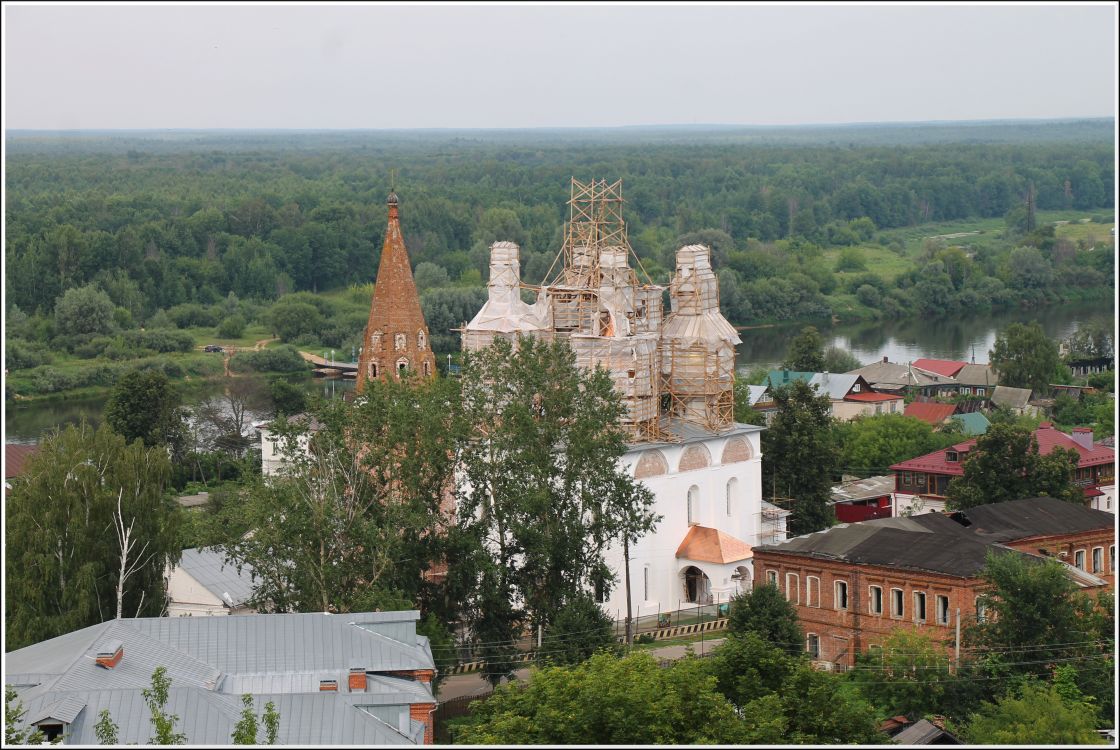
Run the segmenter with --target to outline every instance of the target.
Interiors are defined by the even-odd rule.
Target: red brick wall
[[[434,678],[435,670],[425,669],[420,670],[404,670],[383,672],[386,676],[409,679],[413,679],[430,685]]]
[[[410,707],[410,718],[425,724],[424,744],[434,744],[434,723],[432,713],[436,707],[436,703],[426,703],[424,704],[412,704]]]
[[[974,621],[977,594],[982,584],[976,579],[964,579],[941,575],[870,566],[856,566],[846,563],[756,550],[754,559],[755,575],[760,582],[766,582],[768,570],[777,570],[779,591],[787,594],[787,573],[797,574],[798,591],[793,599],[806,639],[806,649],[809,635],[817,635],[820,645],[820,660],[852,666],[856,653],[881,644],[899,627],[913,628],[931,635],[949,648],[953,645],[956,609],[960,607],[962,629]],[[848,587],[848,609],[837,609],[836,581],[844,581]],[[948,624],[937,623],[937,596],[948,597]],[[892,616],[891,589],[902,590],[903,613],[901,617]],[[882,614],[874,614],[871,610],[871,585],[882,589]],[[925,621],[915,620],[915,592],[925,593]],[[813,607],[807,600],[807,581],[811,576],[818,588]]]
[[[1071,534],[1030,538],[1007,542],[1007,546],[1034,554],[1047,554],[1075,566],[1076,551],[1085,550],[1085,561],[1083,569],[1107,581],[1110,587],[1115,587],[1116,581],[1110,558],[1110,549],[1116,545],[1116,534],[1114,529],[1102,529]],[[1101,569],[1098,573],[1093,570],[1093,561],[1092,552],[1095,547],[1101,548]]]

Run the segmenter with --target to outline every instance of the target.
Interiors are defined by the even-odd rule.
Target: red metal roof
[[[862,393],[850,393],[844,397],[844,401],[873,402],[879,402],[897,400],[902,400],[902,395],[874,392],[864,392]]]
[[[1078,444],[1068,435],[1050,426],[1041,426],[1033,434],[1042,455],[1049,455],[1056,447],[1075,451],[1080,455],[1079,468],[1114,463],[1115,459],[1114,449],[1096,444],[1091,449],[1087,449]],[[949,450],[960,452],[973,448],[977,441],[973,439],[942,450],[893,465],[891,469],[895,471],[923,471],[958,476],[964,474],[961,462],[947,462],[946,455]]]
[[[716,529],[697,525],[689,528],[676,553],[676,557],[696,561],[723,564],[751,558],[753,554],[751,547],[742,541]]]
[[[940,425],[956,411],[956,405],[933,402],[913,402],[904,409],[904,415],[913,417],[932,425]]]
[[[4,465],[5,471],[5,480],[22,474],[25,464],[40,448],[36,445],[6,444]]]
[[[944,360],[921,358],[912,363],[913,366],[950,378],[955,377],[958,372],[969,363],[965,362]]]

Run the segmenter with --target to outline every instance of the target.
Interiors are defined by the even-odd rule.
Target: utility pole
[[[961,622],[960,609],[959,606],[956,610],[955,637],[954,674],[959,673],[960,651],[960,626]]]

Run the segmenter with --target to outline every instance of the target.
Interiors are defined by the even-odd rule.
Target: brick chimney
[[[320,680],[319,687],[320,692],[338,692],[338,680]]]
[[[1094,444],[1094,434],[1092,428],[1081,427],[1073,429],[1070,436],[1072,440],[1085,450],[1093,450]]]
[[[882,363],[886,364],[889,363],[888,356],[884,355],[882,359]]]
[[[349,672],[348,683],[350,692],[365,692],[367,685],[367,677],[365,668],[351,668]]]
[[[119,640],[115,640],[105,642],[99,646],[95,661],[97,665],[107,669],[113,669],[120,662],[123,657],[123,643]]]

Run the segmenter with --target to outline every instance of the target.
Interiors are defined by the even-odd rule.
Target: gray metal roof
[[[891,474],[849,481],[832,487],[831,491],[833,503],[865,499],[877,498],[894,492],[895,486],[895,476]]]
[[[242,710],[240,695],[253,694],[259,713],[269,699],[275,701],[281,716],[281,742],[288,744],[409,744],[420,736],[408,714],[410,705],[436,702],[427,684],[376,673],[435,668],[427,638],[414,634],[418,611],[376,613],[255,615],[193,618],[142,618],[114,620],[7,654],[4,667],[27,709],[27,721],[55,718],[68,724],[68,743],[95,744],[93,727],[102,708],[108,708],[119,726],[121,743],[145,743],[151,735],[150,716],[141,694],[157,667],[165,667],[172,686],[168,712],[180,715],[178,727],[192,744],[227,744]],[[104,644],[114,641],[123,643],[123,658],[110,670],[94,662]],[[345,689],[351,668],[367,670],[367,691],[351,692]],[[341,689],[336,693],[320,693],[320,679],[337,679]],[[360,705],[379,707],[379,717],[359,709]],[[398,721],[386,723],[384,716],[396,716]]]
[[[225,554],[221,549],[213,547],[184,549],[178,567],[187,573],[208,591],[220,600],[226,601],[224,594],[228,594],[233,607],[244,605],[253,595],[255,570],[249,565],[244,565],[239,573],[237,566],[226,561]]]
[[[978,506],[956,513],[970,531],[991,541],[1009,541],[1044,535],[1073,533],[1114,528],[1115,514],[1048,497],[1038,497]]]
[[[999,378],[998,374],[990,365],[984,364],[967,364],[956,374],[955,378],[960,384],[971,386],[984,386],[993,387],[999,384]]]
[[[937,385],[942,384],[956,384],[957,380],[906,364],[900,364],[880,361],[852,370],[846,373],[862,375],[873,387],[894,390],[905,387]]]
[[[848,393],[856,382],[861,378],[861,374],[829,373],[817,373],[809,380],[809,385],[816,388],[821,393],[827,393],[831,400],[842,400]]]
[[[628,444],[629,450],[642,450],[653,448],[685,444],[719,438],[724,438],[764,431],[764,427],[735,422],[726,430],[722,432],[713,432],[702,427],[676,418],[663,417],[661,421],[661,428],[680,438],[679,442],[645,442]]]
[[[921,719],[907,727],[893,737],[894,744],[905,745],[950,744],[963,744],[959,739],[925,719]]]
[[[1025,408],[1029,403],[1032,393],[1031,389],[1018,388],[1000,385],[996,387],[991,396],[991,401],[998,405],[1013,408]]]

